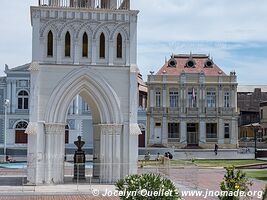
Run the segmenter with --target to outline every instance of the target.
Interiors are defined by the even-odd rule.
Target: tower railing
[[[74,8],[79,8],[98,9],[102,9],[121,10],[130,10],[130,0],[38,0],[38,5],[44,7],[55,7]]]

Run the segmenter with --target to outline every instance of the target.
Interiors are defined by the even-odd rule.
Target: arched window
[[[47,56],[53,56],[53,35],[52,31],[49,31],[47,41]]]
[[[18,109],[22,110],[25,109],[27,109],[25,110],[29,109],[29,96],[27,91],[23,90],[19,92],[18,95]]]
[[[119,33],[117,37],[117,58],[122,58],[122,37],[120,33]]]
[[[71,37],[69,32],[67,32],[65,36],[65,57],[70,57],[71,51]]]
[[[101,33],[100,38],[100,58],[105,58],[105,37],[104,33]]]
[[[82,55],[84,57],[88,57],[88,37],[87,33],[84,33],[83,36],[83,40]]]
[[[28,123],[24,121],[21,121],[17,123],[15,130],[15,143],[18,144],[27,144],[27,133],[26,135],[25,131],[28,125]]]
[[[67,124],[65,127],[65,144],[68,144],[69,142],[69,127]]]

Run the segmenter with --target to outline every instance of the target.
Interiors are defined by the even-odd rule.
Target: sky
[[[259,85],[267,84],[267,1],[263,0],[177,0],[131,0],[131,8],[140,11],[138,19],[138,66],[145,80],[150,71],[158,71],[165,61],[165,58],[170,58],[171,54],[186,53],[199,53],[210,54],[216,64],[219,65],[228,75],[232,70],[237,73],[239,84],[244,85],[252,84]],[[31,61],[31,27],[29,6],[37,4],[38,0],[1,0],[0,15],[0,75],[4,75],[4,67],[6,63],[11,68],[27,63]]]

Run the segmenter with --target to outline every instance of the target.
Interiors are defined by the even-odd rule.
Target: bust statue
[[[73,143],[77,146],[78,150],[76,151],[82,151],[82,147],[84,146],[85,142],[81,140],[81,136],[78,136],[78,140]]]

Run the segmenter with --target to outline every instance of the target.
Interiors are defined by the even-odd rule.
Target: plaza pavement
[[[87,183],[88,184],[82,183],[78,185],[72,183],[60,185],[32,186],[0,186],[0,200],[4,199],[9,200],[13,199],[15,200],[19,199],[26,200],[46,199],[63,200],[97,199],[120,199],[116,197],[112,197],[100,196],[106,193],[106,191],[115,191],[115,185],[104,185],[94,184],[91,186]],[[225,171],[223,168],[201,168],[194,166],[189,166],[185,167],[161,168],[145,168],[139,169],[139,173],[158,173],[164,176],[164,177],[172,179],[180,191],[184,191],[195,190],[204,192],[208,189],[210,191],[219,191],[219,184],[223,179]],[[257,191],[262,190],[267,182],[257,180],[253,180],[253,185],[251,188],[252,191]],[[199,197],[183,197],[187,200],[200,199],[204,199]],[[218,199],[219,198],[213,197],[207,197],[208,200]],[[100,194],[97,197],[93,196],[96,192]],[[255,200],[260,198],[254,197]]]

